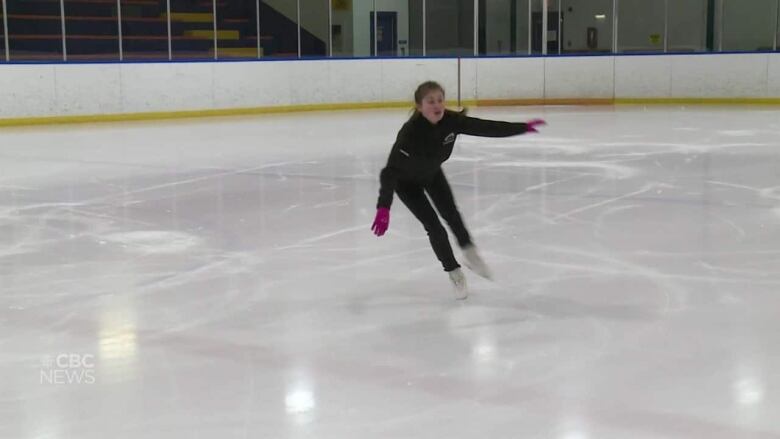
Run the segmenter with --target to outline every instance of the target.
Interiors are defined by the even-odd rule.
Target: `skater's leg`
[[[446,230],[441,223],[436,212],[431,205],[423,190],[422,186],[411,184],[399,184],[396,190],[399,198],[409,209],[412,213],[422,224],[428,235],[432,247],[437,257],[442,264],[445,271],[450,272],[460,267],[453,253]]]
[[[469,246],[472,243],[470,235],[457,208],[452,191],[446,178],[443,171],[439,170],[432,180],[425,188],[437,210],[445,220],[456,237],[459,245],[462,248]]]
[[[457,238],[466,260],[465,265],[479,275],[488,279],[492,279],[492,274],[486,263],[482,259],[473,243],[455,203],[453,194],[444,174],[441,169],[426,188],[426,189],[438,211],[447,222],[450,227]]]

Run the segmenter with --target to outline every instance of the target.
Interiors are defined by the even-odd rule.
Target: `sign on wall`
[[[332,6],[333,5],[333,10],[340,10],[344,11],[352,9],[351,8],[351,0],[333,0]]]

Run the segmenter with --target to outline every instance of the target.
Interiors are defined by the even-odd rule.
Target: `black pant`
[[[437,257],[441,262],[445,271],[451,271],[460,267],[454,256],[446,231],[439,219],[437,214],[425,194],[427,193],[436,208],[454,233],[461,248],[472,243],[468,232],[457,209],[451,189],[444,175],[443,171],[439,170],[432,180],[424,184],[400,181],[397,186],[396,192],[401,200],[422,224],[428,234],[431,245]]]

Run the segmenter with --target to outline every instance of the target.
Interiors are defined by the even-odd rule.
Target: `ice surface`
[[[0,133],[0,438],[416,438],[780,438],[780,111],[770,108],[705,107],[527,108],[473,109],[473,116],[517,121],[543,116],[549,123],[540,134],[504,139],[461,137],[446,170],[467,225],[498,280],[493,284],[468,273],[472,297],[457,303],[421,227],[400,202],[393,204],[389,233],[380,239],[370,233],[378,187],[377,177],[406,114],[403,110],[353,111],[184,121],[2,129]]]

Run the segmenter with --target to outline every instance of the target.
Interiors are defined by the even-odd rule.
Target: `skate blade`
[[[487,280],[493,281],[494,280],[491,272],[487,271],[479,270],[475,269],[474,267],[467,263],[463,264],[471,271],[481,277]]]

